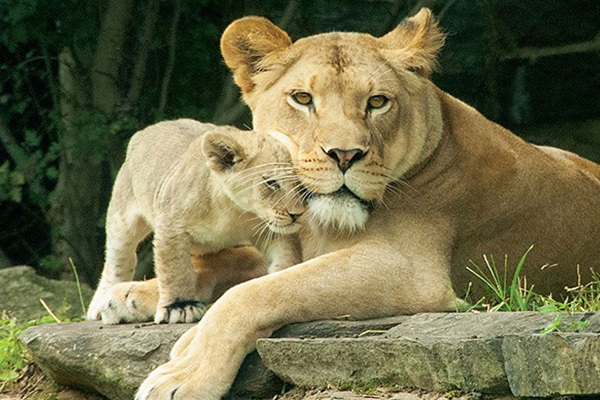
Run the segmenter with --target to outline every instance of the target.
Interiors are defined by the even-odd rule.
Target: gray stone
[[[284,380],[297,385],[312,387],[336,386],[369,389],[378,387],[427,389],[442,392],[457,390],[465,392],[475,391],[493,395],[544,396],[557,395],[600,394],[600,341],[600,314],[563,314],[561,318],[571,321],[589,320],[585,333],[562,333],[538,334],[556,319],[559,314],[521,313],[443,314],[439,313],[396,317],[365,321],[332,320],[290,325],[276,332],[273,338],[258,341],[259,356],[255,351],[245,359],[228,398],[235,399],[270,398],[282,390]],[[32,352],[36,361],[47,374],[61,384],[94,390],[113,400],[130,399],[138,386],[153,368],[165,362],[174,343],[191,325],[169,325],[139,324],[108,326],[95,322],[47,325],[30,328],[22,334],[22,340]]]
[[[117,325],[109,326],[96,322],[82,322],[78,323],[44,325],[31,328],[21,334],[21,339],[32,353],[35,361],[45,373],[59,384],[97,391],[110,399],[131,399],[136,389],[151,370],[168,359],[169,352],[176,339],[188,329],[191,325],[171,325],[167,326],[145,325]]]
[[[504,372],[502,356],[498,349],[499,345],[492,340],[444,340],[394,339],[366,338],[364,339],[317,339],[309,340],[281,339],[261,340],[258,344],[258,351],[266,365],[285,380],[295,385],[324,387],[335,386],[367,387],[372,388],[381,386],[387,387],[414,388],[441,391],[459,390],[468,391],[476,390],[491,393],[508,393],[509,389]]]
[[[64,314],[68,317],[74,317],[83,315],[76,283],[71,281],[62,281],[50,279],[37,275],[32,267],[26,266],[18,266],[0,270],[0,309],[7,310],[14,316],[23,321],[40,318],[49,315],[40,302],[42,298],[55,314]],[[93,294],[93,290],[83,283],[81,288],[84,301],[87,305]]]
[[[495,313],[426,313],[414,315],[404,323],[390,330],[384,337],[389,338],[415,338],[436,340],[440,338],[474,339],[483,338],[496,338],[511,334],[527,334],[538,333],[555,319],[555,315],[536,312],[497,312]],[[578,317],[583,317],[583,314]]]
[[[395,316],[364,321],[339,319],[340,320],[328,320],[291,324],[280,329],[272,335],[276,338],[296,338],[355,337],[388,330],[407,320],[410,316]],[[265,366],[257,352],[252,352],[244,361],[229,396],[231,399],[268,398],[280,392],[284,386],[283,382],[278,376]]]
[[[110,399],[118,400],[131,399],[137,388],[148,374],[157,366],[167,361],[169,352],[175,342],[193,324],[162,325],[158,326],[153,324],[103,325],[98,322],[83,322],[79,323],[42,325],[28,329],[21,335],[21,339],[31,351],[37,364],[42,368],[44,372],[60,384],[97,391]],[[349,321],[343,320],[321,321],[287,326],[273,335],[281,337],[307,337],[352,336],[375,330],[386,330],[402,322],[408,317],[393,317],[367,321]],[[246,358],[230,394],[230,398],[267,398],[281,392],[284,383],[265,367],[257,353],[253,352]]]
[[[570,333],[569,340],[555,339],[552,334],[546,336],[538,334],[555,320],[558,314],[526,313],[508,313],[418,314],[379,337],[359,339],[263,339],[258,342],[258,351],[267,367],[292,384],[303,386],[347,386],[366,387],[387,386],[441,391],[458,390],[466,392],[473,391],[494,394],[513,394],[530,396],[563,395],[600,393],[600,379],[596,379],[597,364],[597,332],[600,325],[600,316],[592,313],[586,314],[581,313],[564,317],[576,320],[586,319],[590,321],[587,333]],[[542,367],[550,377],[546,380],[537,378],[540,372],[533,367],[542,356],[547,358]],[[564,354],[570,354],[567,363],[558,368],[552,365],[561,363]],[[589,379],[580,376],[591,375]],[[537,348],[532,343],[539,343]]]
[[[559,395],[591,395],[600,393],[600,337],[593,333],[553,333],[545,335],[517,336],[507,336],[503,342],[503,351],[505,359],[505,366],[511,390],[516,396],[535,397],[543,397]]]

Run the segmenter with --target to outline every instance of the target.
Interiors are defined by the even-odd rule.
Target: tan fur
[[[190,120],[179,120],[156,124],[135,134],[129,145],[126,160],[117,177],[107,215],[106,261],[100,284],[89,308],[88,319],[102,319],[106,324],[151,317],[149,302],[155,302],[155,321],[173,323],[198,321],[204,310],[204,304],[213,298],[218,287],[254,277],[259,274],[239,271],[233,274],[225,266],[222,270],[199,267],[199,257],[233,246],[250,242],[263,249],[272,262],[269,270],[273,272],[301,262],[301,251],[297,235],[298,225],[296,219],[304,210],[290,156],[284,145],[270,135],[242,131],[228,127],[220,128]],[[131,279],[135,269],[137,244],[152,231],[154,232],[154,254],[159,293],[157,298],[147,294],[148,290],[138,283],[115,286],[119,283]],[[126,310],[136,305],[134,301],[137,292],[147,301],[137,301],[137,314]],[[196,260],[196,271],[192,266],[191,253]]]
[[[493,254],[499,262],[507,253],[511,270],[528,247],[534,244],[524,269],[529,284],[534,284],[537,292],[559,295],[565,286],[575,284],[579,264],[584,283],[589,277],[589,268],[600,264],[600,166],[566,152],[537,148],[486,119],[475,110],[435,87],[426,77],[444,38],[427,9],[382,38],[353,33],[326,33],[287,44],[287,35],[281,34],[271,48],[263,44],[279,31],[263,18],[246,18],[231,25],[223,38],[224,58],[242,88],[244,98],[252,110],[255,129],[282,131],[298,145],[298,177],[313,194],[307,205],[312,221],[302,232],[305,263],[241,284],[227,291],[213,306],[198,325],[183,336],[173,350],[172,360],[156,369],[140,387],[136,399],[219,399],[226,393],[245,355],[253,348],[256,339],[268,336],[282,324],[345,315],[364,318],[403,313],[453,310],[457,293],[462,296],[470,281],[478,282],[466,269],[469,259],[480,262],[483,254]],[[362,157],[343,173],[327,150],[361,150]],[[383,94],[390,99],[388,108],[367,113],[368,97]],[[312,107],[299,106],[291,97],[295,91],[312,94]],[[481,294],[481,285],[474,285],[475,296]],[[261,43],[249,58],[253,43]],[[260,69],[248,68],[248,58]],[[239,41],[250,45],[237,49]]]

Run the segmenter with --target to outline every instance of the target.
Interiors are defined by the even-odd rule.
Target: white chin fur
[[[353,232],[364,228],[369,217],[369,213],[365,206],[356,199],[350,196],[336,195],[318,195],[311,198],[308,202],[308,212],[311,222],[326,228],[333,228],[349,232]]]

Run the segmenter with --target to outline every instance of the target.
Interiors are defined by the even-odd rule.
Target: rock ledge
[[[269,398],[282,391],[283,381],[305,387],[379,387],[424,389],[444,392],[454,390],[500,395],[510,394],[528,397],[547,397],[563,395],[600,395],[600,314],[592,313],[569,315],[530,313],[435,314],[431,313],[363,321],[321,321],[287,326],[276,332],[273,338],[260,340],[257,344],[258,350],[246,358],[230,394],[231,398]],[[167,325],[139,324],[108,326],[93,322],[47,325],[30,328],[22,334],[22,340],[32,352],[37,363],[48,375],[61,384],[95,390],[110,399],[118,400],[131,399],[137,387],[153,368],[166,361],[172,345],[191,325]],[[584,333],[568,332],[540,334],[557,317],[571,321],[590,320]]]

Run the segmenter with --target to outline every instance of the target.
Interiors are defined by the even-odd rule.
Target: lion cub
[[[136,246],[153,231],[154,260],[159,289],[159,298],[155,318],[156,323],[194,322],[201,317],[205,309],[206,296],[198,293],[196,276],[190,257],[192,247],[202,255],[249,242],[259,248],[270,260],[269,273],[301,262],[301,251],[297,233],[299,228],[297,219],[304,211],[304,205],[288,150],[271,135],[238,130],[231,127],[219,127],[186,119],[158,123],[136,133],[130,141],[125,161],[117,176],[107,214],[106,231],[106,258],[101,280],[89,308],[88,319],[100,319],[104,309],[115,306],[110,302],[109,291],[115,284],[133,279],[136,263]]]

